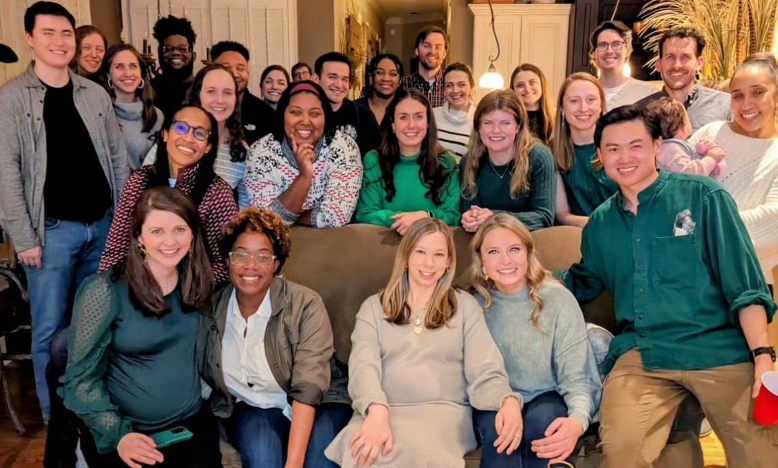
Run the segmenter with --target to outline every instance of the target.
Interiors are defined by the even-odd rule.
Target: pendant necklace
[[[490,157],[487,156],[488,159],[492,169],[495,173],[500,179],[503,179],[510,169],[510,162],[507,164],[505,169],[502,173],[498,172],[495,166]]]
[[[427,311],[430,302],[427,302],[422,309],[417,312],[411,311],[415,317],[414,326],[414,330],[415,334],[420,335],[423,331],[421,316],[423,314]]]

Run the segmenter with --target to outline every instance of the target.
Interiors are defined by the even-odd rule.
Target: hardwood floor
[[[30,362],[12,363],[6,367],[12,394],[12,399],[16,404],[17,411],[21,413],[22,420],[27,432],[23,435],[17,434],[5,408],[5,403],[0,400],[2,407],[0,414],[0,468],[38,468],[42,466],[45,443],[46,427],[42,422],[38,407]],[[701,440],[705,458],[705,468],[722,468],[726,465],[722,446],[714,434]]]

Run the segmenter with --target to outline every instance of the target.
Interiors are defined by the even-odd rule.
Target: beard
[[[438,69],[436,68],[440,68],[440,64],[439,64],[436,66],[431,66],[427,64],[425,60],[421,60],[420,58],[419,63],[424,69],[428,71]]]
[[[160,62],[160,67],[162,71],[163,76],[167,79],[171,81],[185,81],[193,76],[194,61],[193,59],[188,63],[186,64],[179,69],[176,69],[170,66],[167,62],[163,61]]]

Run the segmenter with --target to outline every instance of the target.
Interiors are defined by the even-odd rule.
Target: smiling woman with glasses
[[[132,174],[122,192],[109,234],[107,243],[101,259],[99,271],[105,271],[124,260],[130,242],[129,233],[130,214],[142,191],[152,186],[168,186],[176,188],[190,197],[197,208],[206,234],[206,247],[209,252],[217,285],[226,283],[228,279],[226,262],[218,247],[224,225],[237,213],[238,209],[231,186],[214,172],[219,138],[216,119],[207,111],[201,107],[189,105],[183,107],[173,114],[171,124],[160,132],[155,162],[141,167]]]
[[[343,404],[323,404],[324,395],[330,384],[330,360],[334,352],[332,332],[327,312],[321,298],[316,292],[277,276],[289,255],[291,240],[290,228],[271,210],[251,208],[242,211],[225,226],[221,249],[228,259],[230,284],[214,294],[211,307],[201,322],[198,349],[207,357],[202,374],[213,390],[208,400],[215,415],[223,418],[229,441],[239,450],[243,467],[315,466],[330,466],[322,454],[325,448],[351,416],[350,406]]]

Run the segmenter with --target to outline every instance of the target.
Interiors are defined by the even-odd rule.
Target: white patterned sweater
[[[311,210],[311,226],[318,228],[333,228],[343,226],[349,222],[356,207],[363,174],[360,152],[356,143],[349,135],[337,130],[328,145],[323,136],[315,148],[316,157],[313,163],[314,177],[308,194],[301,211]],[[281,216],[286,223],[294,224],[300,215],[286,209],[278,199],[289,188],[300,173],[293,153],[285,138],[283,143],[277,141],[271,133],[252,144],[246,163],[246,173],[244,181],[248,192],[250,205],[270,209]]]
[[[718,144],[724,150],[727,169],[720,177],[720,182],[732,196],[738,207],[742,219],[752,240],[761,266],[768,283],[773,284],[772,270],[778,263],[778,138],[768,139],[760,139],[743,136],[733,132],[727,122],[712,122],[700,128],[688,141],[693,144],[699,141],[707,141]]]

